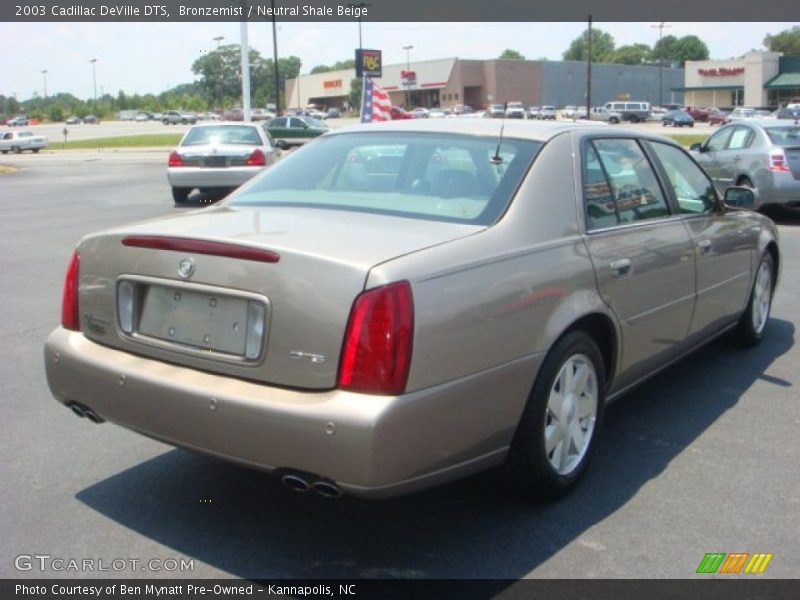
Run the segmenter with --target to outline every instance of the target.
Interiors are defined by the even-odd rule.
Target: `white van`
[[[623,120],[634,123],[648,119],[651,113],[651,107],[649,102],[623,101],[613,101],[605,104],[604,107],[607,111],[621,114]]]

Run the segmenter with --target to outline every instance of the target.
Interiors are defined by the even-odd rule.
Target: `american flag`
[[[364,123],[376,121],[386,121],[391,120],[391,101],[388,93],[382,88],[374,83],[371,78],[365,76],[364,91],[362,100],[361,115],[361,122]]]

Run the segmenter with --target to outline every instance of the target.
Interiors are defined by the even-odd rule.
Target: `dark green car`
[[[265,127],[267,132],[271,135],[274,140],[284,140],[291,145],[298,145],[307,142],[316,137],[329,131],[330,129],[326,124],[316,118],[305,116],[295,116],[284,116],[275,118],[268,122]]]

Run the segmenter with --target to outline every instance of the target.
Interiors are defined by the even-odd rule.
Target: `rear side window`
[[[673,191],[681,213],[688,214],[702,214],[712,211],[715,205],[716,197],[712,182],[694,162],[680,149],[668,144],[653,142],[649,143],[664,168]]]
[[[753,137],[753,133],[751,129],[747,127],[736,127],[730,138],[728,145],[728,149],[734,150],[737,149],[743,149],[749,147]]]
[[[725,149],[733,131],[733,126],[719,131],[710,137],[705,146],[708,151],[720,151]]]
[[[584,150],[584,194],[586,209],[587,229],[591,230],[667,216],[669,209],[657,179],[647,158],[637,142],[629,139],[600,139],[588,143]]]
[[[786,147],[791,146],[800,146],[800,126],[796,126],[794,127],[769,127],[765,128],[766,132],[773,144]]]

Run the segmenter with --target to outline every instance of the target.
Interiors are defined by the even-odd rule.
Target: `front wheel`
[[[767,251],[760,261],[747,306],[745,311],[740,318],[736,328],[737,338],[741,345],[748,346],[755,346],[762,340],[771,309],[772,296],[774,288],[774,262],[771,254]]]
[[[590,460],[603,411],[605,387],[605,369],[602,356],[594,340],[582,331],[573,331],[561,338],[550,351],[543,363],[530,395],[516,432],[504,467],[506,478],[512,486],[526,495],[539,500],[551,500],[564,495],[576,485]]]

